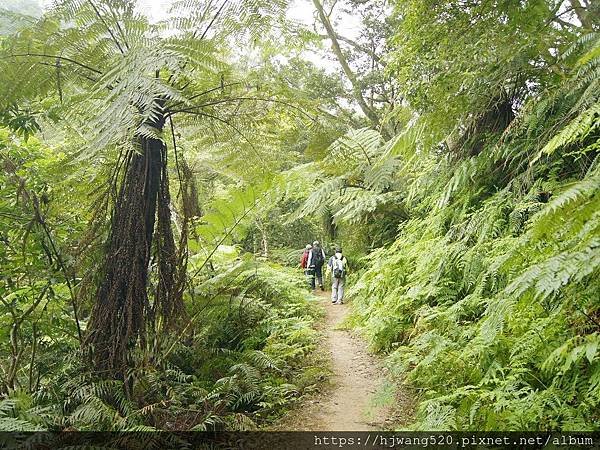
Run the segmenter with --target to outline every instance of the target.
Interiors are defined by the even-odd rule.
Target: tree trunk
[[[332,212],[328,207],[324,213],[322,217],[322,221],[323,227],[330,242],[335,242],[337,237],[337,226],[334,219]]]
[[[176,254],[170,219],[169,197],[166,161],[166,147],[160,139],[138,136],[139,149],[130,155],[114,211],[103,270],[103,278],[98,288],[92,311],[86,342],[89,346],[95,368],[115,377],[124,377],[130,364],[128,358],[129,352],[136,344],[145,345],[147,325],[159,316],[165,317],[168,321],[182,309],[181,297],[175,287]],[[155,258],[158,269],[156,295],[151,306],[148,295],[149,271],[154,239],[155,243]],[[154,230],[158,212],[158,227]]]

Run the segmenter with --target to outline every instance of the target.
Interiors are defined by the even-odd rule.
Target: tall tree
[[[170,326],[182,312],[181,287],[177,281],[177,252],[171,224],[170,197],[167,170],[167,142],[172,142],[171,155],[178,159],[172,115],[187,113],[216,117],[202,108],[213,107],[227,94],[229,70],[224,58],[229,42],[265,32],[273,19],[280,16],[285,2],[228,1],[176,4],[167,20],[153,24],[136,11],[134,1],[62,0],[33,27],[26,28],[2,42],[0,61],[2,71],[1,108],[30,106],[48,111],[49,96],[53,101],[51,118],[83,136],[81,153],[94,165],[99,160],[107,161],[112,169],[111,182],[104,198],[115,197],[100,279],[95,295],[86,341],[98,369],[117,376],[124,376],[129,362],[129,349],[145,342],[147,327]],[[156,279],[154,293],[147,292],[151,276]]]
[[[387,10],[381,2],[372,2],[368,3],[352,0],[342,3],[335,1],[328,5],[321,0],[313,0],[318,23],[326,33],[318,36],[330,41],[332,51],[343,75],[349,82],[352,99],[367,119],[371,127],[378,130],[388,139],[398,131],[400,126],[397,119],[390,114],[400,103],[397,86],[389,75],[385,74],[386,62],[385,53],[389,47],[388,40],[392,35],[391,19]],[[347,20],[350,16],[359,21],[358,36],[350,37],[336,31],[335,26],[336,13]],[[338,13],[333,12],[337,7]]]
[[[572,2],[562,0],[542,1],[537,0],[519,1],[468,2],[397,0],[394,4],[398,25],[394,39],[396,47],[389,57],[389,69],[398,76],[405,100],[420,114],[431,117],[430,126],[432,133],[439,131],[438,140],[453,133],[449,147],[456,148],[470,136],[482,135],[505,129],[513,115],[527,99],[538,94],[561,78],[566,76],[566,62],[561,54],[583,28],[578,23]],[[592,5],[585,9],[585,14],[592,14]],[[446,114],[435,114],[442,110]]]

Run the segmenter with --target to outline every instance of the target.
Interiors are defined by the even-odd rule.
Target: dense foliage
[[[431,11],[421,2],[400,2],[398,12],[404,16],[396,62],[406,77],[409,96],[423,112],[412,127],[422,126],[429,132],[453,133],[442,148],[428,146],[425,138],[417,140],[410,153],[404,153],[398,174],[402,174],[402,193],[409,219],[401,222],[395,242],[368,255],[368,268],[355,286],[356,324],[363,329],[374,347],[389,352],[389,366],[420,389],[422,399],[415,426],[419,429],[494,429],[535,430],[558,429],[583,430],[597,429],[600,400],[600,302],[600,194],[598,72],[598,34],[593,30],[580,30],[584,34],[557,28],[530,27],[537,20],[550,23],[561,2],[504,2],[501,7],[483,4],[456,8],[439,2],[434,12],[445,18],[431,23]],[[554,51],[551,61],[537,62],[535,56],[545,59],[549,48]],[[495,33],[517,35],[515,40],[500,40]],[[421,83],[423,73],[432,74],[428,82]],[[474,24],[468,31],[457,23]],[[433,54],[421,46],[434,45]],[[498,99],[508,106],[511,119]],[[436,37],[437,29],[449,38]]]
[[[405,119],[404,129],[390,140],[382,136],[384,129],[353,129],[335,141],[315,167],[324,179],[296,212],[299,217],[318,211],[330,213],[346,247],[360,253],[377,248],[361,261],[364,271],[353,288],[355,312],[353,323],[362,330],[374,349],[389,353],[388,365],[397,375],[419,389],[420,403],[414,429],[530,429],[597,429],[600,398],[599,319],[599,219],[600,203],[598,51],[597,8],[575,2],[428,2],[396,1],[387,70],[397,77],[406,104],[396,110]]]
[[[68,247],[85,236],[85,217],[81,215],[79,201],[88,189],[70,177],[64,178],[66,155],[52,152],[32,138],[27,143],[3,131],[2,142],[4,171],[1,179],[2,197],[0,222],[3,245],[0,262],[2,274],[2,336],[0,351],[7,356],[2,366],[2,390],[10,396],[2,401],[0,424],[4,430],[58,429],[68,427],[81,430],[160,429],[252,428],[265,421],[300,393],[308,392],[323,374],[322,370],[311,366],[311,354],[317,345],[312,323],[319,315],[310,302],[302,279],[293,272],[239,255],[235,247],[220,246],[211,259],[211,274],[198,270],[205,258],[200,254],[190,256],[190,288],[186,297],[187,316],[178,333],[154,342],[134,356],[138,363],[133,370],[136,381],[132,395],[127,398],[120,380],[108,380],[86,368],[78,353],[79,343],[70,286],[86,284],[74,273],[89,269],[77,265],[78,248]],[[89,311],[79,311],[81,328],[85,332]]]
[[[418,408],[413,430],[598,430],[600,403],[600,38],[598,5],[585,0],[469,1],[306,1],[315,12],[313,28],[291,20],[284,0],[175,1],[160,20],[152,20],[130,0],[60,0],[44,11],[24,0],[0,15],[0,430],[190,430],[253,429],[271,424],[305,394],[315,391],[326,374],[316,329],[321,314],[297,266],[304,245],[318,238],[328,253],[333,245],[341,245],[351,264],[352,325],[361,330],[373,349],[387,355],[387,364],[398,381],[416,387]],[[341,25],[352,12],[357,36],[346,36]]]
[[[299,274],[265,261],[272,227],[262,226],[288,186],[274,174],[287,159],[275,152],[285,138],[268,130],[275,124],[292,134],[303,122],[285,111],[274,110],[277,95],[259,91],[254,73],[227,49],[236,39],[252,41],[280,19],[281,3],[236,2],[224,7],[210,3],[174,4],[168,19],[153,24],[129,2],[83,2],[59,1],[41,17],[26,16],[30,10],[2,11],[4,18],[20,14],[25,18],[0,41],[2,56],[0,163],[0,236],[1,360],[0,364],[1,430],[249,429],[272,421],[321,378],[325,369],[314,366],[317,338],[313,324],[318,315]],[[250,246],[257,227],[263,233],[257,249]],[[293,234],[287,233],[287,245],[303,246]]]

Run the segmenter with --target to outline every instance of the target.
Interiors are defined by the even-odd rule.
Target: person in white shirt
[[[334,255],[328,260],[328,266],[331,272],[332,280],[332,303],[337,304],[342,304],[343,302],[344,290],[347,267],[347,260],[345,256],[343,256],[341,247],[337,247]]]

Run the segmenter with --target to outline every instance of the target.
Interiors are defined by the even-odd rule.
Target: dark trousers
[[[312,290],[316,290],[316,281],[321,289],[323,286],[322,265],[314,268],[314,273],[310,278],[310,285]]]

